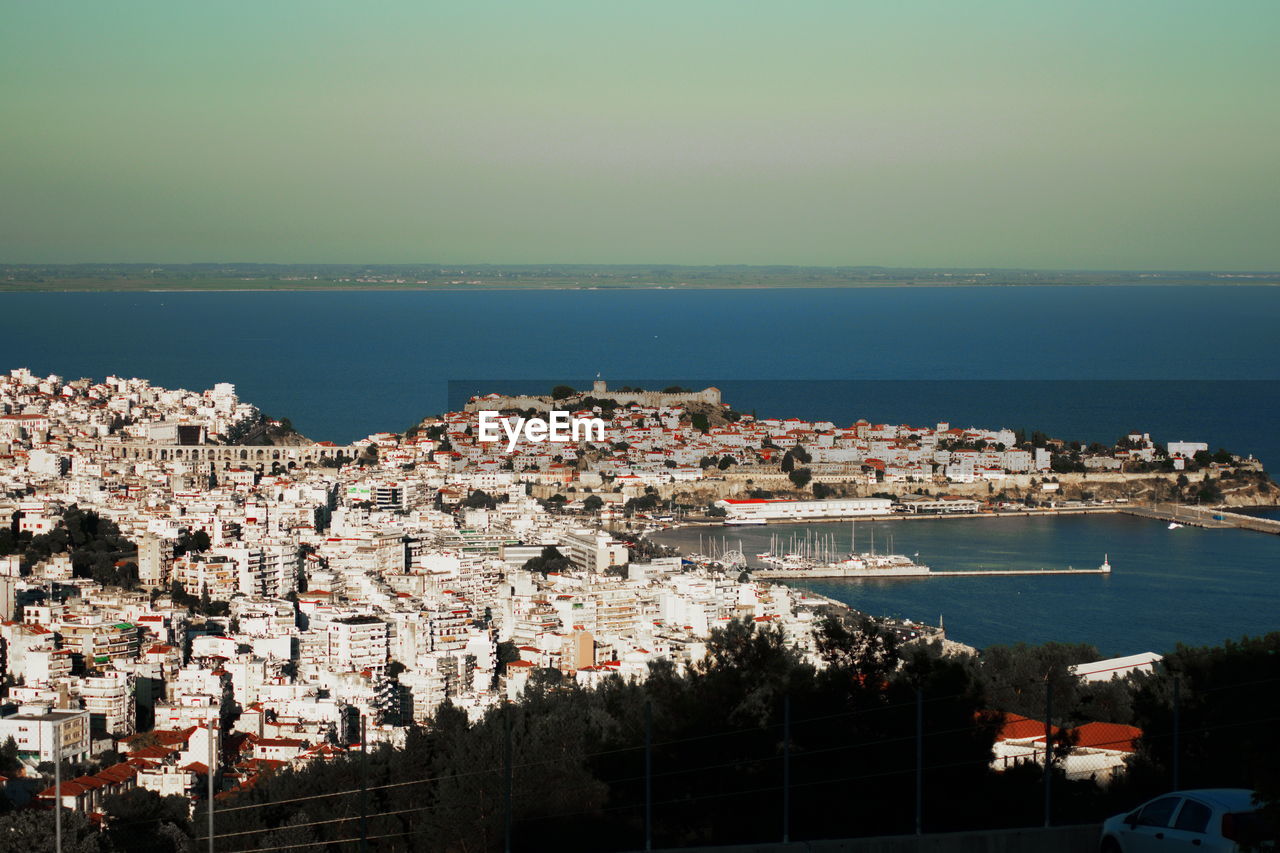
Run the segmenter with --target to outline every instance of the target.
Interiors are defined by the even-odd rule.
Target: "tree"
[[[979,678],[989,694],[1001,696],[1001,710],[1043,720],[1045,699],[1044,685],[1047,680],[1053,680],[1055,715],[1065,719],[1078,715],[1083,694],[1083,683],[1068,672],[1071,666],[1098,660],[1101,656],[1096,648],[1087,644],[1052,643],[1034,646],[1023,643],[1010,646],[1000,645],[986,647],[982,654]]]
[[[855,619],[851,614],[827,614],[819,624],[815,639],[819,656],[830,666],[857,676],[862,683],[871,678],[876,683],[886,681],[898,665],[898,644],[893,634],[882,629],[868,618]]]
[[[572,568],[572,563],[560,553],[557,547],[549,545],[543,548],[540,556],[532,558],[526,561],[522,568],[526,571],[534,572],[545,576],[553,572],[563,572]]]
[[[1219,504],[1223,499],[1223,494],[1217,482],[1206,477],[1202,483],[1196,495],[1197,499],[1200,503],[1211,504]]]
[[[0,816],[0,838],[4,839],[6,850],[21,851],[25,853],[55,853],[55,828],[49,812],[38,810],[23,810]],[[79,812],[66,811],[63,816],[63,853],[105,853],[108,849],[103,839]]]
[[[102,807],[107,814],[106,833],[114,849],[155,851],[159,853],[177,853],[188,850],[194,832],[189,817],[189,801],[179,794],[161,797],[153,791],[141,788],[134,788],[123,793],[106,797]]]
[[[17,744],[13,736],[8,736],[0,749],[0,773],[17,771],[22,768],[22,763],[19,757],[19,752]]]
[[[551,395],[554,400],[561,400],[570,398],[578,394],[577,390],[567,385],[557,385],[552,390]]]
[[[645,494],[644,496],[629,499],[624,505],[624,511],[631,515],[637,512],[647,512],[656,508],[659,502],[657,496],[653,494]]]
[[[497,505],[497,500],[482,490],[477,489],[472,491],[462,503],[465,508],[476,509],[495,509]]]
[[[589,512],[598,512],[603,506],[603,499],[598,496],[593,494],[588,496],[583,502],[584,509]]]
[[[806,468],[799,468],[794,470],[789,474],[789,478],[794,485],[799,489],[803,489],[810,481],[812,476],[810,469]]]

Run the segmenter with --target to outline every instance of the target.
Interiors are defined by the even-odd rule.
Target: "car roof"
[[[1254,808],[1254,792],[1248,789],[1230,788],[1217,788],[1215,789],[1196,789],[1171,792],[1172,795],[1192,797],[1231,810],[1249,810]]]

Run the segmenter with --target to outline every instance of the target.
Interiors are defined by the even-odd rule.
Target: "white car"
[[[1265,823],[1255,806],[1253,792],[1245,789],[1201,789],[1173,792],[1153,799],[1126,814],[1114,816],[1103,823],[1100,844],[1100,853],[1180,853],[1194,851],[1201,853],[1231,853],[1245,849],[1274,849],[1274,832],[1268,833]]]

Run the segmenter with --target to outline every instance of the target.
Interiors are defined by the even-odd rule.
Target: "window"
[[[1181,799],[1177,797],[1164,797],[1153,802],[1144,807],[1139,814],[1137,823],[1141,826],[1167,827]]]
[[[1204,833],[1212,815],[1212,809],[1194,800],[1186,799],[1173,828],[1181,830],[1198,833]]]

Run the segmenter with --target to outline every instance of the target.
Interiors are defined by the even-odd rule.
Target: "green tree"
[[[160,853],[183,853],[190,849],[193,830],[189,817],[189,800],[179,795],[161,797],[152,791],[141,788],[135,788],[120,794],[105,797],[103,808],[108,816],[105,834],[114,850],[145,850]]]
[[[55,828],[49,812],[38,810],[23,810],[0,815],[0,838],[4,842],[3,849],[25,853],[55,853]],[[101,835],[77,812],[65,811],[63,815],[63,853],[109,853],[110,849]]]
[[[482,490],[477,489],[472,491],[462,503],[463,507],[474,509],[482,508],[491,510],[496,508],[498,502],[494,498]]]
[[[812,475],[810,469],[806,468],[800,468],[790,471],[789,478],[796,488],[802,489],[810,482]]]
[[[17,744],[13,736],[8,736],[0,748],[0,773],[13,772],[21,769],[22,763],[19,757],[19,752]]]

